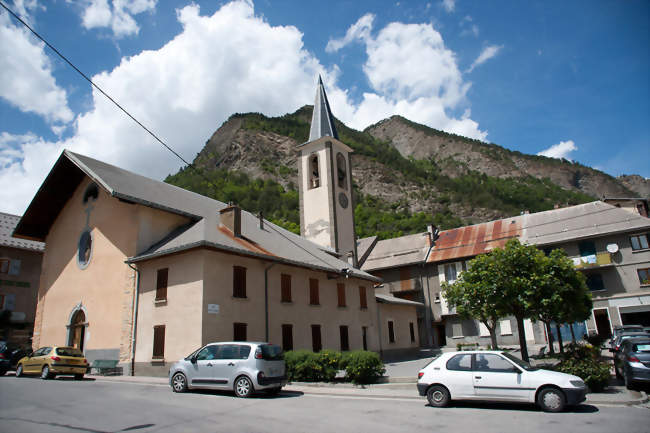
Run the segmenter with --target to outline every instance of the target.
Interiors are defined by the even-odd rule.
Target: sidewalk
[[[370,385],[355,385],[348,383],[314,383],[294,382],[283,388],[284,392],[302,393],[308,395],[324,395],[367,398],[426,400],[418,395],[415,384],[415,378],[402,378],[391,378],[390,382]],[[645,392],[631,391],[620,385],[612,385],[604,392],[587,394],[587,400],[582,404],[607,405],[623,405],[627,406],[641,404],[648,402],[648,397]],[[169,386],[168,378],[141,376],[108,376],[86,375],[86,377],[99,381],[146,384],[150,385]],[[395,382],[394,380],[409,380],[412,382]]]

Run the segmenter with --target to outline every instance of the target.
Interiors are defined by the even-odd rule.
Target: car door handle
[[[483,377],[479,376],[475,376],[475,379],[480,379]]]
[[[229,361],[228,366],[233,366],[236,365],[232,362],[230,362]]]
[[[208,364],[206,365],[210,367],[214,365],[210,363],[208,363]]]

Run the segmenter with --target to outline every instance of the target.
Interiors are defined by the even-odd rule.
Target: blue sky
[[[634,174],[650,177],[650,5],[647,1],[402,1],[275,1],[71,0],[0,0],[19,14],[126,108],[190,161],[217,127],[234,112],[258,111],[268,115],[281,115],[313,102],[317,74],[322,73],[334,115],[358,130],[394,114],[447,131],[496,143],[512,150],[575,160],[613,175]],[[22,213],[63,148],[67,148],[158,179],[177,170],[182,164],[89,86],[84,80],[8,16],[0,11],[0,181],[13,187],[0,190],[1,211]]]

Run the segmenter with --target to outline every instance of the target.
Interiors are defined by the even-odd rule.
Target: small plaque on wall
[[[208,314],[218,314],[219,312],[219,304],[208,304],[207,310],[208,308]]]

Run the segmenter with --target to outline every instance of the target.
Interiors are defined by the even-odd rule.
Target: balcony
[[[574,264],[575,268],[580,270],[596,268],[608,266],[612,266],[611,254],[608,252],[603,252],[595,254],[583,256],[570,257]]]

